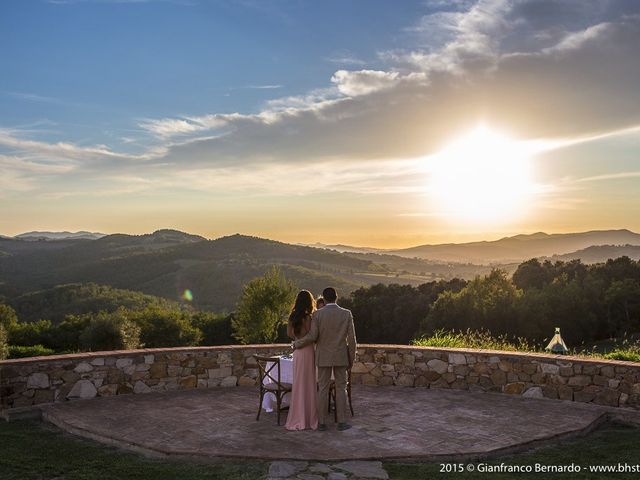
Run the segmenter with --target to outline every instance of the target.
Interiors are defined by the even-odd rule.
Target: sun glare
[[[458,139],[432,157],[429,190],[439,210],[445,212],[449,216],[459,217],[469,221],[504,221],[525,214],[534,188],[530,171],[530,161],[533,151],[529,144],[511,139],[485,127],[479,127],[468,134]]]

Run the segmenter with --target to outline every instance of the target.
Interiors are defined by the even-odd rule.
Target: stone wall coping
[[[565,361],[574,363],[578,362],[592,364],[601,364],[638,367],[640,368],[640,362],[604,359],[603,358],[553,354],[536,352],[530,352],[499,350],[462,348],[435,347],[404,345],[380,344],[359,344],[357,348],[400,349],[414,351],[433,351],[438,352],[461,353],[477,355],[487,355],[525,359],[556,360]]]
[[[21,358],[17,359],[0,360],[0,366],[22,365],[34,363],[67,361],[106,357],[116,357],[146,355],[158,353],[181,353],[215,351],[256,350],[290,349],[290,344],[262,344],[240,345],[229,345],[188,347],[155,348],[131,350],[124,350],[89,352]],[[384,350],[427,351],[499,356],[503,358],[513,358],[554,361],[563,361],[575,363],[600,364],[636,367],[640,368],[640,362],[626,361],[563,355],[557,355],[542,353],[479,349],[434,347],[388,344],[358,344],[358,349],[379,349]]]
[[[0,360],[0,366],[17,364],[22,365],[31,363],[54,362],[59,361],[114,357],[146,355],[160,353],[172,353],[213,351],[255,350],[286,349],[290,349],[290,344],[267,344],[239,345],[234,345],[205,346],[189,347],[177,347],[155,348],[128,350],[97,351],[95,352],[83,352],[67,354],[39,356],[14,359]]]

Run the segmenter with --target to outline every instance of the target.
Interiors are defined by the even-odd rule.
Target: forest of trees
[[[379,285],[358,290],[342,303],[353,310],[359,340],[365,342],[405,344],[418,337],[433,335],[436,331],[486,330],[496,336],[523,337],[536,345],[552,337],[555,327],[561,327],[565,341],[574,346],[640,333],[640,262],[621,257],[602,264],[586,265],[577,260],[562,262],[530,260],[519,265],[511,278],[504,271],[496,270],[468,282],[456,279],[445,282],[431,282],[416,287],[393,285]]]
[[[556,326],[560,327],[568,344],[573,346],[640,333],[640,262],[622,257],[601,264],[587,265],[577,260],[562,262],[530,260],[519,265],[512,277],[499,269],[470,281],[458,279],[434,281],[417,286],[380,284],[359,289],[338,301],[352,310],[359,342],[406,344],[417,338],[443,331],[485,330],[496,336],[522,337],[535,344],[550,338]],[[0,358],[78,351],[147,347],[163,347],[263,342],[286,342],[286,318],[297,288],[280,270],[274,269],[246,284],[234,314],[220,314],[197,310],[187,305],[129,291],[91,284],[62,286],[16,298],[10,305],[0,303]]]

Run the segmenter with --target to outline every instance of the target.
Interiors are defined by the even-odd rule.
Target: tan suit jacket
[[[301,348],[310,343],[316,342],[316,363],[317,367],[351,366],[355,360],[356,348],[356,340],[352,312],[335,304],[329,304],[313,313],[310,331],[303,337],[294,342],[295,348]]]

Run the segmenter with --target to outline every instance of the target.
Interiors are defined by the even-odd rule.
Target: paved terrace
[[[333,461],[364,459],[423,459],[479,457],[521,449],[588,431],[604,421],[610,408],[590,404],[489,393],[434,389],[394,387],[371,387],[356,385],[353,391],[353,402],[356,416],[352,419],[353,429],[338,433],[332,423],[328,432],[290,432],[276,425],[275,414],[262,413],[260,420],[256,421],[258,397],[256,387],[213,388],[109,397],[42,406],[44,418],[72,433],[154,455],[186,456],[207,459],[234,458]]]

